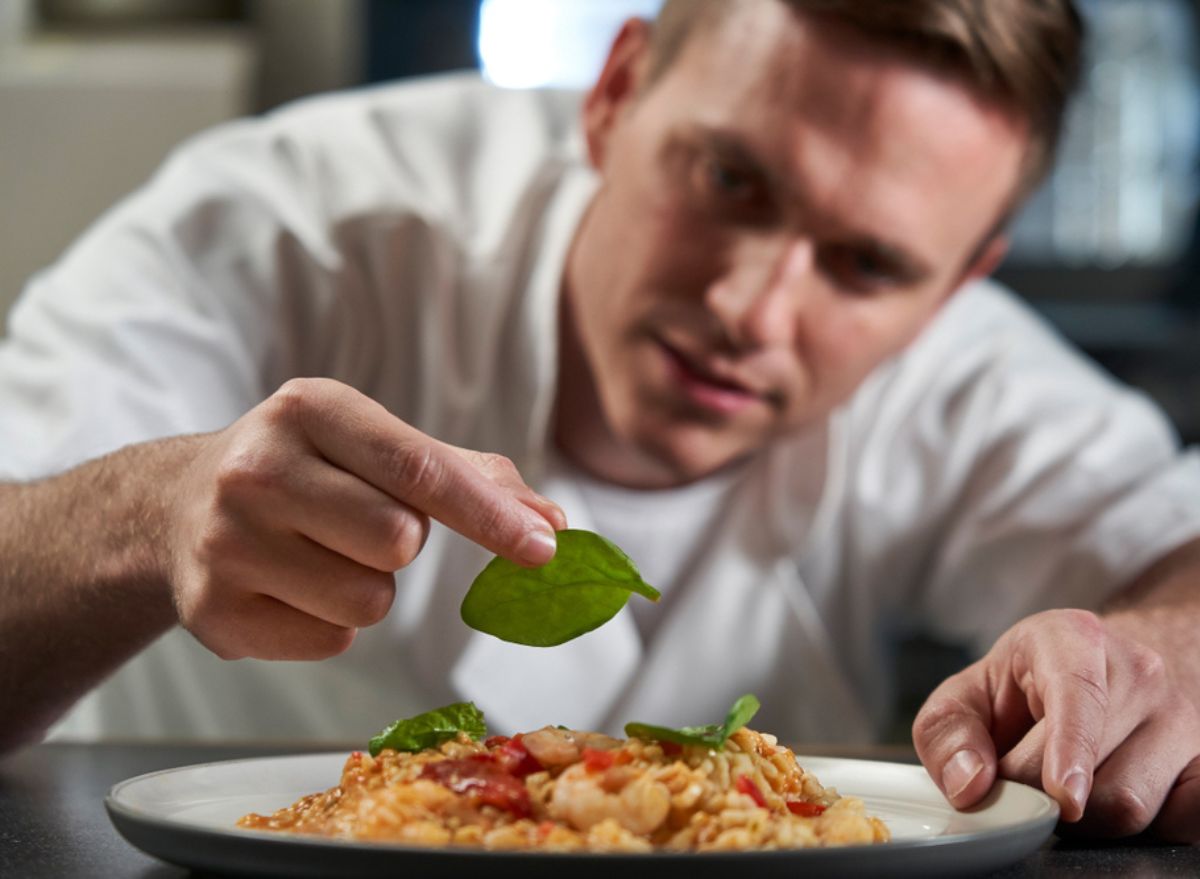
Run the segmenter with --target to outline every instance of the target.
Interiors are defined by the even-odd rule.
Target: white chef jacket
[[[615,731],[627,719],[673,724],[718,721],[738,694],[755,691],[765,704],[757,723],[789,740],[866,740],[884,723],[889,705],[888,635],[916,626],[984,648],[1012,622],[1043,607],[1094,606],[1156,558],[1200,533],[1200,462],[1180,452],[1165,419],[1141,397],[1088,366],[1006,291],[984,282],[960,292],[909,351],[882,365],[832,417],[773,444],[711,482],[660,493],[599,487],[555,460],[547,439],[555,386],[558,294],[567,247],[598,182],[582,158],[575,94],[497,90],[465,75],[312,99],[266,117],[223,126],[181,147],[151,182],[107,214],[54,266],[34,278],[14,311],[0,354],[0,477],[35,478],[138,440],[225,427],[292,376],[324,375],[355,386],[416,427],[451,444],[508,454],[531,483],[562,504],[575,528],[602,523],[669,588],[663,608],[636,621],[630,611],[569,644],[550,649],[514,646],[468,629],[458,618],[458,603],[488,554],[437,526],[419,560],[398,575],[398,600],[386,620],[362,632],[347,654],[320,663],[221,661],[176,628],[83,699],[54,731],[59,736],[363,739],[393,718],[460,699],[475,699],[498,732],[556,723]]]

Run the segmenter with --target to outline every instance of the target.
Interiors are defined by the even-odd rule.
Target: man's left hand
[[[1031,616],[1008,630],[983,659],[945,681],[930,697],[916,717],[912,734],[919,757],[952,805],[963,809],[981,800],[998,776],[1041,787],[1060,804],[1062,819],[1080,833],[1097,836],[1125,836],[1148,829],[1165,841],[1200,844],[1200,712],[1192,700],[1174,686],[1165,658],[1149,646],[1119,634],[1100,616],[1081,610],[1054,610]]]

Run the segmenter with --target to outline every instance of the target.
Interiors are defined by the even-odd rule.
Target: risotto
[[[238,823],[245,828],[427,846],[463,846],[494,850],[645,852],[656,850],[695,851],[794,848],[879,843],[890,837],[882,821],[867,814],[861,801],[821,786],[774,737],[742,727],[731,734],[722,749],[632,737],[622,739],[550,726],[527,734],[476,741],[465,733],[414,754],[385,748],[374,757],[358,751],[348,757],[338,786],[309,795],[271,815],[246,814]]]

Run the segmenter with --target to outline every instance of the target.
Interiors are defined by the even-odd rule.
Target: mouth
[[[660,338],[656,338],[657,344],[665,356],[670,376],[684,397],[700,409],[723,416],[733,416],[758,403],[769,402],[769,393],[759,390],[731,375],[719,374],[717,370]]]

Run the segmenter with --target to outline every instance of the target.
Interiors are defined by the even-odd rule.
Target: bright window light
[[[487,79],[499,86],[517,88],[546,86],[579,87],[589,86],[601,69],[611,42],[622,22],[630,16],[654,17],[663,0],[483,0],[480,11],[478,48],[483,72]]]

